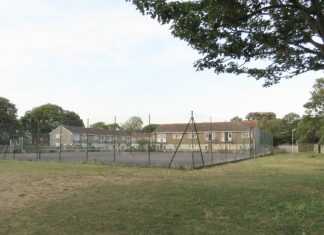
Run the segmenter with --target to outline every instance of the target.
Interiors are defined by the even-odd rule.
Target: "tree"
[[[299,135],[298,143],[309,143],[320,144],[324,144],[324,118],[314,117],[307,115],[305,115],[298,124],[298,128],[297,131]]]
[[[284,143],[288,144],[288,143],[290,144],[292,140],[292,131],[293,129],[297,130],[298,126],[299,121],[300,123],[301,118],[298,114],[294,113],[288,113],[282,118],[283,138]],[[299,138],[297,137],[299,136],[295,136],[295,139]]]
[[[93,124],[92,123],[91,128],[108,129],[108,126],[103,122],[97,122]]]
[[[298,141],[302,143],[311,143],[324,144],[324,78],[319,78],[321,79],[317,79],[313,87],[314,90],[311,93],[311,97],[309,101],[304,106],[306,109],[306,115],[304,115],[298,126],[299,139]]]
[[[272,119],[268,120],[262,120],[258,121],[258,124],[261,130],[266,131],[272,133],[273,137],[273,142],[274,146],[276,146],[285,143],[284,133],[283,129],[282,120],[280,119]]]
[[[8,99],[1,97],[0,98],[0,143],[5,143],[9,142],[11,136],[16,134],[16,132],[19,128],[19,124],[17,118],[17,110],[15,104],[11,103]]]
[[[105,122],[99,122],[92,124],[91,127],[94,128],[106,129],[111,130],[122,130],[122,129],[117,123],[107,124],[103,123]]]
[[[271,112],[251,112],[246,115],[246,120],[257,120],[259,128],[264,131],[271,132],[273,136],[273,144],[276,146],[281,144],[284,143],[284,134],[281,119],[277,119],[275,113]]]
[[[244,120],[238,116],[236,116],[232,118],[231,121],[232,122],[240,122]]]
[[[83,121],[78,114],[72,111],[65,110],[64,109],[63,114],[62,124],[70,126],[84,127],[84,125]]]
[[[84,127],[83,121],[80,119],[79,115],[74,112],[65,110],[61,107],[53,104],[47,104],[36,107],[31,110],[26,112],[20,119],[24,130],[29,132],[31,139],[32,143],[36,142],[38,131],[41,133],[41,142],[48,142],[48,135],[53,129],[57,128],[60,124],[65,125],[77,126]]]
[[[135,4],[137,8],[142,14],[146,14],[157,20],[162,24],[171,24],[171,31],[174,36],[188,43],[203,56],[195,64],[196,70],[212,69],[217,73],[247,74],[257,79],[265,78],[265,87],[277,83],[283,78],[289,78],[307,71],[316,71],[324,69],[324,1],[316,0],[307,1],[303,0],[266,0],[262,1],[248,0],[207,0],[185,1],[153,0],[125,0]],[[260,65],[255,61],[264,61],[265,66]]]
[[[265,120],[269,120],[276,119],[276,114],[272,112],[251,112],[247,114],[245,118],[247,119],[245,120],[259,120],[257,121]]]
[[[11,127],[16,125],[17,123],[17,110],[14,104],[9,101],[8,99],[1,97],[0,98],[0,127],[3,128],[11,128]]]
[[[140,151],[144,151],[147,150],[149,143],[149,141],[144,139],[139,140],[137,142],[138,146],[138,150]]]
[[[317,79],[313,87],[314,90],[311,93],[311,97],[309,101],[303,106],[307,109],[306,110],[307,115],[322,117],[324,118],[324,78],[321,78]]]
[[[149,124],[151,125],[147,125],[142,128],[142,132],[148,133],[149,132],[154,132],[159,126],[159,124]]]
[[[114,123],[111,124],[107,124],[107,129],[112,130],[116,131],[114,130],[116,130],[120,131],[124,129],[118,125],[120,124]]]
[[[130,118],[123,124],[123,126],[124,130],[130,133],[137,131],[141,131],[141,130],[143,123],[142,119],[140,117],[134,116]]]

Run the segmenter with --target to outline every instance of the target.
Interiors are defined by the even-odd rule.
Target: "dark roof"
[[[71,126],[67,126],[63,125],[65,126],[61,126],[66,129],[72,133],[79,134],[99,135],[109,135],[120,136],[124,136],[129,135],[126,133],[121,131],[117,131],[105,129],[97,128],[88,128]]]
[[[196,123],[197,131],[199,132],[218,131],[249,131],[250,127],[246,125],[244,125],[238,122],[217,122],[209,123],[205,122],[207,123]],[[184,132],[187,125],[188,124],[182,123],[177,123],[175,124],[162,124],[154,131],[157,132],[163,132],[167,133],[178,132]],[[194,125],[190,124],[187,131],[191,131],[193,130],[193,126]]]

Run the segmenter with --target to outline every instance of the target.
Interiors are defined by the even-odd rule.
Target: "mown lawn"
[[[0,161],[0,234],[324,234],[324,155],[307,155],[299,154],[294,156],[288,155],[279,155],[197,170],[186,170],[153,168],[119,167],[104,165],[96,165],[17,161]]]

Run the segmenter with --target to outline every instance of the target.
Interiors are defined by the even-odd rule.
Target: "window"
[[[166,134],[164,133],[161,133],[157,134],[157,142],[166,142]]]
[[[104,135],[106,136],[100,136],[100,142],[104,143],[108,143],[112,142],[112,136],[108,136]],[[94,138],[95,140],[95,135]]]
[[[223,135],[222,141],[224,142],[228,142],[232,141],[232,133],[230,132],[224,132]]]
[[[188,133],[188,139],[196,139],[197,138],[197,134],[195,133]]]
[[[209,132],[205,132],[205,139],[209,141],[212,141],[214,138],[214,133]]]
[[[248,132],[243,132],[242,134],[242,138],[249,138],[250,137],[250,133]]]
[[[173,139],[181,139],[182,135],[181,133],[174,133],[173,135]]]
[[[165,139],[166,138],[166,134],[162,133],[161,133],[157,135],[157,138],[160,139]]]
[[[73,137],[74,142],[80,142],[80,138],[81,139],[79,134],[74,134]]]
[[[56,139],[60,139],[60,134],[56,134]]]

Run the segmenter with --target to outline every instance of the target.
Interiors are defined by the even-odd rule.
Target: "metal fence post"
[[[150,113],[149,116],[149,138],[148,142],[149,140],[148,145],[148,163],[150,167],[151,162],[151,158],[150,153],[151,149],[150,151],[150,143],[151,139],[150,141],[151,136],[150,127]]]
[[[116,115],[114,118],[115,129],[114,132],[114,140],[113,145],[114,143],[113,150],[114,148],[114,153],[113,158],[114,156],[113,161],[115,165],[116,163]]]
[[[60,135],[59,150],[59,160],[61,163],[61,159],[62,145],[62,123],[60,126]]]
[[[210,117],[210,121],[211,135],[211,142],[210,140],[211,144],[211,151],[212,165],[214,164],[214,160],[213,149],[213,130],[212,121],[212,117]]]
[[[38,156],[39,150],[39,138],[40,140],[39,135],[39,119],[37,122],[37,137],[36,152],[36,158],[38,161],[39,158],[39,154]]]
[[[86,163],[88,163],[88,156],[89,158],[88,153],[88,148],[89,144],[88,135],[89,123],[89,119],[87,119],[87,123],[86,134]]]
[[[235,161],[237,161],[237,143],[236,141],[235,148]]]

